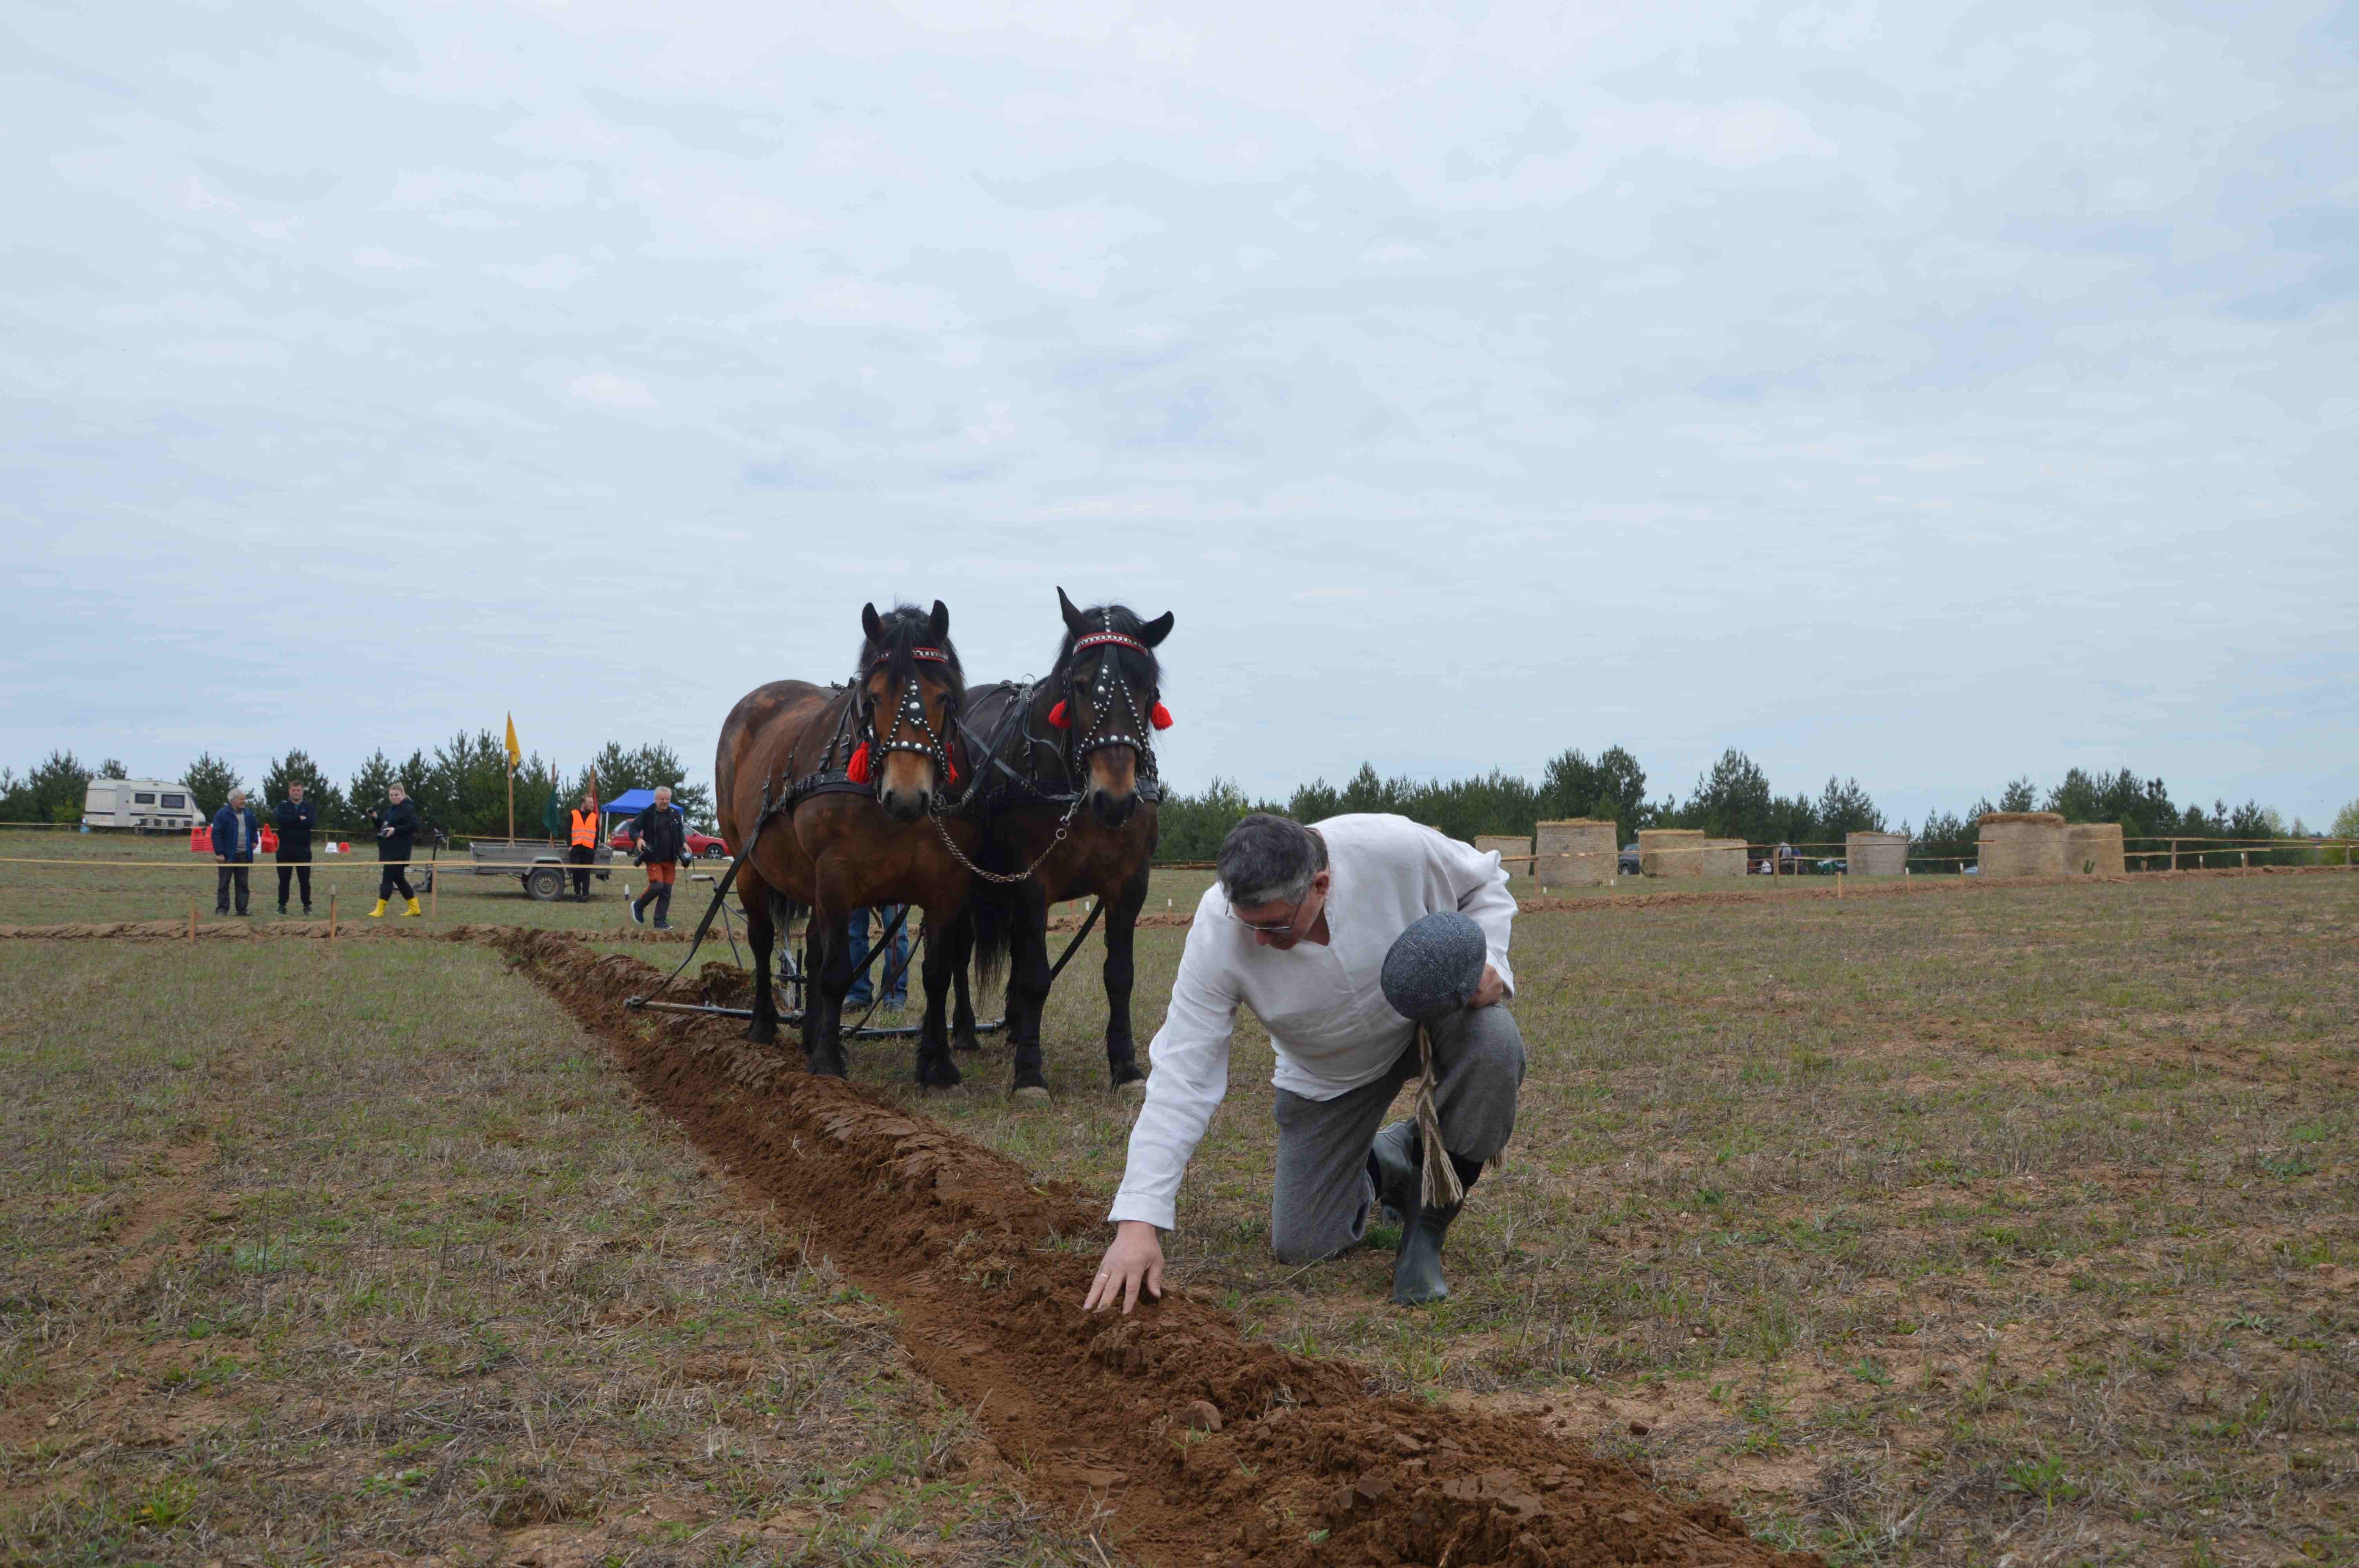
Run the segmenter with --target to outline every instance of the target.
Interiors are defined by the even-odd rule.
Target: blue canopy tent
[[[611,815],[618,814],[636,816],[638,813],[654,804],[654,793],[651,789],[639,788],[629,791],[600,805],[602,812]],[[678,813],[679,809],[675,802],[673,808]]]

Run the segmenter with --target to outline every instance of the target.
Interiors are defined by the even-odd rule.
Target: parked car
[[[726,859],[730,852],[724,839],[691,829],[686,833],[686,845],[691,857],[711,860]],[[609,847],[618,853],[628,855],[636,851],[636,838],[628,823],[615,829],[609,841]]]
[[[1642,873],[1642,861],[1639,848],[1635,844],[1623,847],[1619,851],[1617,859],[1617,875],[1636,876]]]
[[[1816,863],[1816,869],[1820,873],[1826,874],[1843,873],[1847,871],[1847,859],[1843,856],[1820,860]]]

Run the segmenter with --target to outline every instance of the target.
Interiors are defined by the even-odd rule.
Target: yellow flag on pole
[[[506,741],[506,753],[509,769],[513,773],[520,764],[522,756],[514,724],[512,713],[507,716]]]

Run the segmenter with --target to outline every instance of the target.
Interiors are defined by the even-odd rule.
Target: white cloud
[[[431,265],[426,258],[400,254],[381,246],[369,244],[353,246],[351,256],[354,265],[367,270],[409,270],[425,267]]]
[[[524,288],[546,291],[566,290],[594,276],[593,270],[571,254],[553,254],[533,264],[487,264],[483,270]]]
[[[788,232],[808,229],[810,225],[782,204],[767,198],[732,192],[714,200],[707,209],[706,219],[712,228],[726,238],[745,242],[762,242]]]
[[[568,390],[577,398],[614,406],[641,407],[656,406],[657,399],[643,382],[600,371],[578,375],[568,384]]]

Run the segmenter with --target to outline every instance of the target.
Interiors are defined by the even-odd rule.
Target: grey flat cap
[[[1380,974],[1380,985],[1388,1003],[1401,1015],[1417,1022],[1429,1022],[1465,1005],[1481,985],[1488,948],[1481,926],[1470,917],[1454,910],[1428,914],[1407,928],[1387,951]]]

